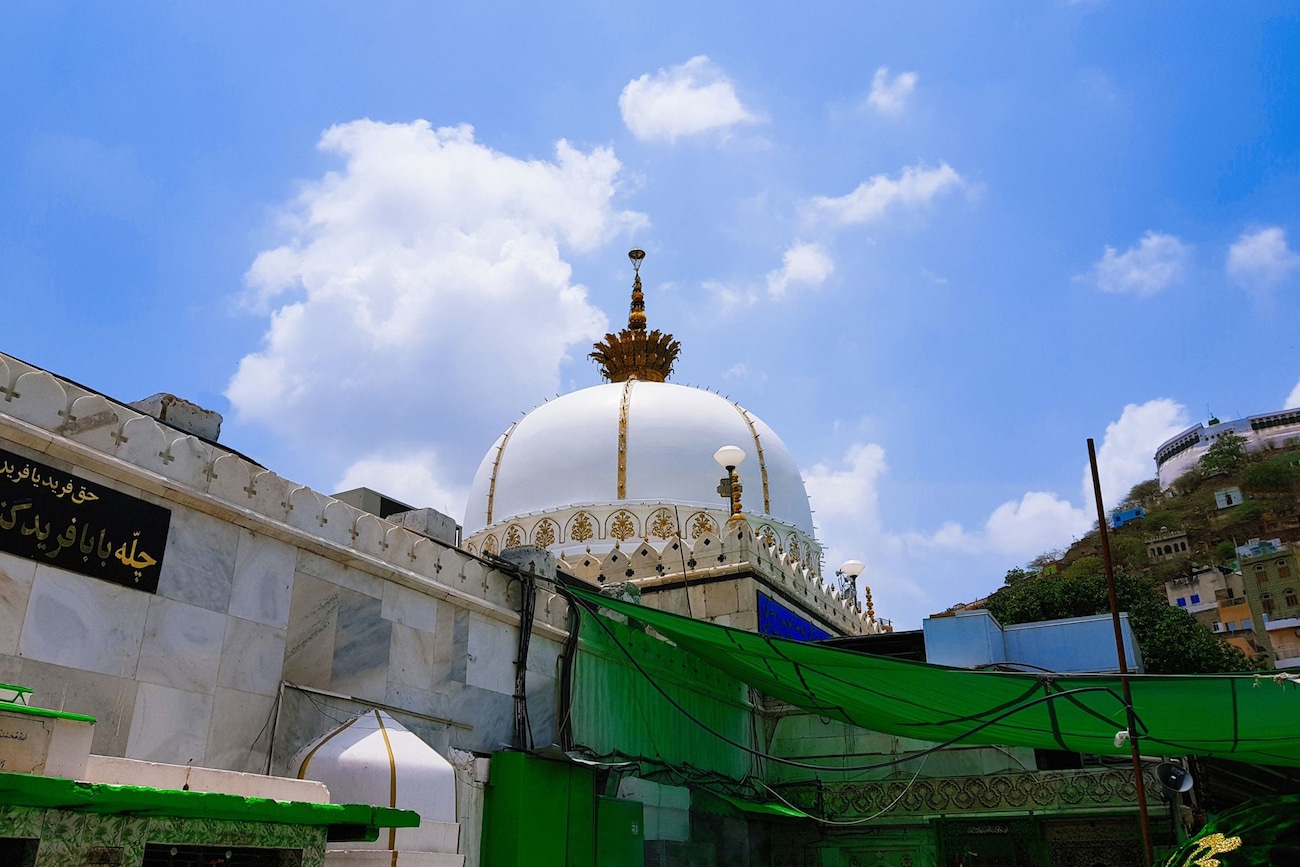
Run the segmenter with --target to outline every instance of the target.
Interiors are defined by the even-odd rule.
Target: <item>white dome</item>
[[[299,778],[321,781],[329,788],[332,803],[355,803],[394,807],[420,813],[420,827],[395,829],[395,835],[383,834],[373,843],[349,843],[348,848],[391,848],[420,851],[444,851],[448,843],[446,826],[455,824],[455,769],[446,759],[384,711],[372,710],[311,741],[296,754],[289,765]]]
[[[743,487],[743,507],[747,513],[767,515],[812,537],[812,518],[804,483],[790,452],[768,425],[735,403],[710,391],[668,383],[631,380],[586,388],[549,401],[526,414],[494,444],[481,463],[472,486],[464,522],[467,536],[515,517],[596,504],[670,503],[714,509],[726,507],[716,490],[723,471],[712,459],[719,446],[734,444],[745,450],[746,458],[738,468]]]

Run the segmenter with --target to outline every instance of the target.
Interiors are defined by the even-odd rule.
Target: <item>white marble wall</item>
[[[338,508],[341,504],[221,457],[219,471],[249,502],[271,511],[277,496],[291,521],[222,507],[174,477],[160,484],[156,474],[173,463],[152,457],[174,446],[146,419],[127,432],[135,450],[117,451],[141,468],[64,460],[56,447],[36,448],[6,427],[5,405],[0,404],[0,446],[168,508],[172,517],[158,590],[153,595],[0,553],[0,680],[34,687],[36,704],[95,715],[95,752],[153,761],[259,772],[266,769],[273,742],[289,752],[338,721],[311,706],[296,718],[277,705],[283,681],[351,697],[357,710],[371,702],[410,712],[405,722],[437,747],[491,751],[511,740],[516,628],[508,618],[519,602],[507,576],[456,550],[385,522]],[[529,660],[529,696],[538,744],[554,740],[557,640],[535,634]],[[45,398],[26,405],[29,419],[50,425],[63,418],[55,407],[68,400],[102,415],[139,421],[98,395],[70,394],[56,380],[19,374],[26,395]],[[566,608],[547,594],[538,606],[540,619],[563,624]],[[115,442],[100,425],[77,432],[103,447]],[[375,553],[344,550],[347,542],[371,544]],[[15,381],[8,369],[0,369],[0,385]]]

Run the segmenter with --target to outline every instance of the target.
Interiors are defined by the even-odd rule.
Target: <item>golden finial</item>
[[[622,382],[631,379],[660,382],[665,382],[680,351],[680,343],[670,335],[657,330],[647,331],[643,288],[639,275],[639,268],[646,255],[640,248],[634,248],[628,255],[634,269],[634,276],[628,326],[617,334],[606,334],[604,340],[595,344],[590,357],[598,363],[605,378],[611,382]]]

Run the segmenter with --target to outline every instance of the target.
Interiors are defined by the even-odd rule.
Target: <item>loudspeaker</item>
[[[1193,779],[1189,772],[1180,765],[1169,762],[1163,762],[1158,765],[1156,772],[1157,777],[1162,786],[1171,793],[1183,793],[1189,791],[1193,785]]]

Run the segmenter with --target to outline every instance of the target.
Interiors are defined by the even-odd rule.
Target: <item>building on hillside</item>
[[[1197,465],[1201,458],[1217,439],[1226,433],[1232,433],[1244,438],[1246,451],[1257,451],[1273,446],[1280,446],[1290,440],[1300,440],[1300,409],[1288,409],[1283,411],[1253,416],[1229,422],[1221,422],[1212,418],[1207,425],[1199,423],[1171,438],[1157,448],[1154,455],[1159,483],[1162,490],[1168,488],[1179,477]]]
[[[1216,490],[1214,494],[1216,506],[1219,510],[1227,509],[1240,504],[1244,501],[1244,496],[1238,486],[1232,486],[1227,488]]]
[[[1159,531],[1143,540],[1146,547],[1149,560],[1153,562],[1166,562],[1189,557],[1191,553],[1189,546],[1189,537],[1185,530],[1161,527]]]
[[[1300,568],[1295,547],[1278,539],[1264,540],[1252,539],[1248,545],[1238,548],[1239,563],[1245,592],[1251,607],[1256,636],[1265,649],[1270,661],[1278,668],[1300,667]]]
[[[1230,606],[1237,600],[1246,598],[1240,572],[1213,566],[1196,566],[1189,575],[1171,579],[1164,584],[1169,605],[1184,609],[1194,616],[1201,625],[1217,634],[1224,631],[1222,606],[1226,603]]]

